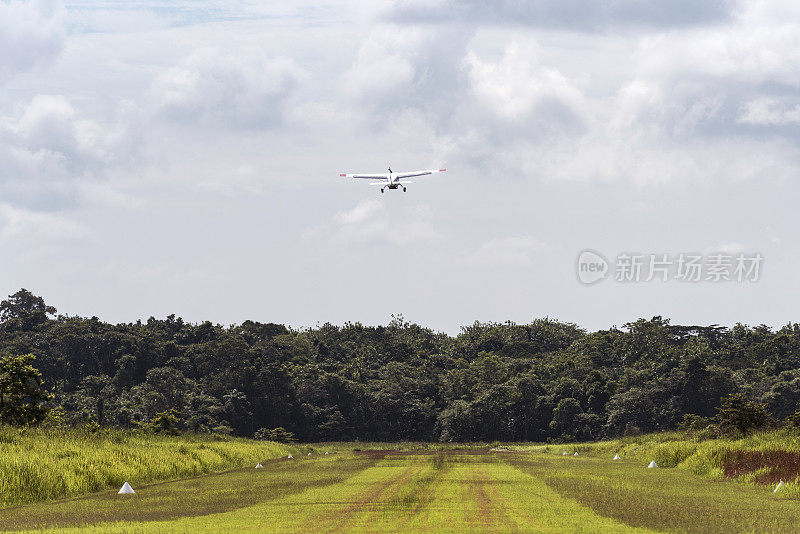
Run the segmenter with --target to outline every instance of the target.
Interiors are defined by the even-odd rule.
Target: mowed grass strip
[[[339,483],[356,473],[375,464],[377,460],[367,457],[341,457],[337,455],[315,461],[282,459],[263,462],[263,469],[248,468],[172,482],[136,487],[136,495],[118,495],[113,491],[57,502],[21,506],[0,511],[0,531],[78,526],[119,521],[153,521],[218,513],[255,505],[303,491],[309,488]]]
[[[381,531],[412,531],[418,526],[430,524],[430,505],[444,489],[443,485],[449,472],[460,458],[452,452],[440,451],[426,454],[413,460],[423,464],[414,477],[399,487],[389,500],[380,507],[377,513],[364,527],[370,530]]]
[[[423,467],[414,457],[405,456],[400,458],[390,458],[383,460],[379,472],[368,485],[336,507],[316,515],[307,523],[307,527],[315,526],[325,532],[336,532],[346,530],[360,530],[371,525],[378,510],[392,499],[402,487],[408,483],[419,474]]]
[[[185,517],[169,521],[107,523],[74,529],[63,529],[62,532],[166,532],[228,532],[235,531],[239,534],[254,532],[295,532],[299,533],[345,531],[359,532],[364,530],[372,514],[388,501],[401,486],[413,478],[424,466],[418,455],[414,461],[411,457],[397,459],[363,455],[353,455],[349,458],[356,461],[378,461],[375,465],[359,471],[352,476],[332,485],[312,485],[302,492],[247,508],[199,517]],[[310,464],[326,460],[304,460]],[[296,477],[303,476],[297,472]]]
[[[599,515],[571,499],[562,497],[545,483],[501,461],[488,452],[472,453],[454,451],[449,453],[389,455],[378,465],[336,486],[327,489],[333,499],[324,500],[319,492],[312,490],[272,504],[276,508],[291,502],[315,519],[311,522],[275,522],[275,531],[306,532],[313,523],[317,532],[645,532]],[[322,522],[331,517],[340,517],[338,521]],[[323,513],[313,510],[315,506],[324,508]],[[254,509],[241,512],[256,514]]]
[[[169,521],[105,523],[66,531],[71,532],[237,532],[241,534],[254,532],[528,532],[644,532],[604,517],[568,498],[564,498],[542,481],[511,466],[488,453],[466,454],[454,452],[443,458],[435,454],[409,454],[373,456],[378,463],[340,482],[326,486],[311,486],[301,492],[243,509],[198,517],[184,517]],[[369,456],[355,454],[354,459],[362,459]]]
[[[607,458],[571,457],[516,453],[505,456],[508,462],[522,471],[545,482],[562,496],[572,498],[601,515],[613,518],[622,523],[665,531],[718,533],[737,532],[800,532],[800,502],[774,497],[770,490],[728,480],[712,480],[675,469],[647,469],[642,461],[613,461]]]
[[[469,489],[472,493],[477,504],[477,524],[486,525],[506,525],[516,531],[516,524],[511,521],[508,513],[508,507],[500,495],[498,486],[500,482],[498,475],[496,465],[487,466],[483,463],[474,463],[469,484]],[[489,467],[495,476],[489,475]]]
[[[550,533],[573,532],[603,532],[614,533],[647,532],[649,530],[629,526],[612,518],[604,517],[572,499],[561,495],[542,480],[519,470],[493,455],[488,455],[480,460],[462,463],[452,474],[463,489],[463,502],[467,503],[464,530],[478,532],[525,532]]]
[[[471,461],[469,456],[461,456],[447,455],[447,462],[442,462],[435,472],[435,478],[428,486],[425,493],[421,495],[419,505],[407,511],[395,510],[393,514],[386,514],[382,519],[381,526],[386,526],[385,531],[390,532],[459,532],[469,531],[468,515],[472,507],[470,503],[465,501],[461,477],[454,475],[464,461]]]

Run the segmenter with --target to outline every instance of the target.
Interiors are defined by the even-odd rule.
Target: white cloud
[[[357,56],[341,78],[344,88],[341,94],[350,105],[353,116],[384,127],[387,119],[391,120],[411,109],[424,113],[432,124],[442,124],[453,111],[462,95],[461,89],[464,84],[461,62],[473,32],[462,28],[439,27],[434,31],[424,27],[383,24],[373,29],[361,42]]]
[[[800,123],[800,106],[793,97],[763,95],[770,92],[793,95],[800,83],[800,10],[785,7],[779,14],[768,11],[764,2],[753,2],[740,9],[728,24],[658,32],[621,39],[625,45],[614,56],[613,40],[595,37],[592,46],[610,45],[607,62],[574,64],[571,44],[579,48],[584,37],[561,37],[547,49],[532,39],[524,40],[517,32],[510,32],[501,55],[481,52],[477,39],[464,59],[474,100],[453,98],[460,105],[449,129],[449,158],[464,161],[492,176],[523,176],[554,180],[634,184],[640,187],[685,182],[730,183],[770,176],[789,177],[800,170],[794,131],[771,129],[769,138],[748,126],[785,126]],[[617,72],[609,66],[622,62],[629,66]],[[493,45],[505,38],[498,32]],[[607,90],[598,90],[598,79]]]
[[[349,210],[338,212],[334,217],[337,226],[332,233],[328,233],[330,242],[336,244],[349,244],[388,243],[394,245],[407,245],[412,243],[438,240],[443,236],[433,227],[433,213],[430,207],[422,205],[405,207],[399,213],[388,210],[385,203],[377,200],[365,200]],[[317,237],[321,232],[307,232],[308,236]]]
[[[409,40],[415,38],[412,31],[402,31],[388,33],[382,32],[371,35],[361,46],[357,59],[345,75],[346,91],[355,98],[373,102],[406,94],[412,89],[417,74],[417,70],[411,59],[404,52],[403,47]]]
[[[776,125],[781,125],[800,124],[800,104],[792,105],[775,98],[758,98],[745,103],[742,107],[738,118],[738,122],[746,124],[765,126]]]
[[[27,2],[13,0],[9,2],[0,2],[0,84],[10,78],[58,55],[65,43],[64,10],[60,0],[35,0]]]
[[[40,240],[44,239],[55,240],[79,238],[84,237],[89,234],[89,230],[85,225],[58,214],[37,212],[0,203],[0,236],[5,239],[19,238]]]
[[[342,225],[356,225],[364,223],[377,214],[384,211],[383,205],[378,200],[368,200],[361,203],[349,210],[338,212],[334,218],[336,222]]]
[[[525,123],[529,128],[535,123],[541,128],[556,129],[564,125],[570,127],[580,120],[580,109],[583,105],[583,97],[579,90],[556,69],[542,63],[539,45],[534,41],[530,40],[524,43],[515,41],[507,46],[499,62],[483,61],[472,51],[466,57],[465,64],[468,71],[473,91],[479,101],[495,117],[507,123]]]
[[[102,134],[98,125],[92,121],[81,118],[73,106],[63,95],[38,95],[25,107],[21,116],[14,126],[15,132],[30,150],[36,151],[41,150],[75,156],[83,155],[98,158],[102,157],[102,150],[99,145]]]
[[[58,209],[67,205],[74,205],[82,194],[82,190],[93,181],[106,179],[105,174],[115,163],[125,162],[125,152],[121,151],[123,134],[115,127],[106,126],[84,117],[66,97],[59,95],[37,95],[20,109],[17,116],[0,121],[0,190],[7,201],[22,206],[45,210]]]
[[[473,49],[468,52],[461,63],[469,83],[462,98],[454,97],[450,100],[456,108],[449,126],[450,138],[440,144],[445,147],[447,159],[460,161],[471,167],[479,169],[490,176],[530,177],[544,174],[544,169],[553,158],[551,151],[555,153],[571,150],[576,140],[585,135],[593,120],[591,101],[587,101],[578,86],[559,70],[545,61],[540,47],[535,40],[514,37],[506,44],[500,56],[483,55]],[[541,159],[545,152],[545,162]]]
[[[159,75],[151,91],[159,109],[165,117],[184,123],[203,123],[211,127],[252,128],[271,128],[277,126],[283,119],[288,99],[297,83],[306,76],[293,60],[286,58],[271,58],[252,48],[235,53],[225,53],[213,48],[201,48],[182,60],[173,68]]]

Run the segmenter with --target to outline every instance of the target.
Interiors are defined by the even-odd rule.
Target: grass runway
[[[766,488],[729,480],[710,480],[676,469],[647,469],[640,460],[613,461],[603,458],[548,455],[536,452],[494,452],[485,450],[399,451],[376,450],[263,461],[264,469],[238,469],[216,474],[139,487],[135,496],[122,496],[110,491],[67,500],[27,505],[0,510],[0,530],[99,532],[544,532],[800,532],[800,502],[775,496]]]

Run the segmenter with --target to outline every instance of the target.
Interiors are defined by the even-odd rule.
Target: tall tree
[[[47,412],[45,403],[51,396],[44,390],[41,374],[32,364],[35,358],[32,354],[18,356],[10,355],[0,356],[0,422],[4,423],[21,425],[37,423],[43,419]]]
[[[46,321],[48,315],[54,315],[57,311],[55,307],[46,305],[43,298],[35,295],[26,289],[22,288],[7,299],[0,302],[0,319],[6,326],[11,325],[25,329],[29,328]]]

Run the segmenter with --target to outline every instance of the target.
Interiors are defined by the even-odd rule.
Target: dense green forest
[[[173,414],[170,424],[186,430],[248,436],[281,426],[304,441],[341,440],[424,440],[461,441],[492,440],[584,440],[676,428],[688,414],[713,417],[723,398],[737,392],[750,401],[762,403],[775,422],[793,415],[800,402],[800,326],[791,323],[776,331],[766,326],[678,326],[658,316],[591,333],[569,323],[540,318],[528,324],[475,322],[454,337],[395,318],[386,326],[369,327],[355,322],[298,330],[278,324],[251,322],[227,327],[206,322],[192,325],[173,315],[130,324],[109,324],[98,319],[60,315],[42,299],[23,289],[0,304],[0,352],[6,363],[27,364],[28,383],[32,366],[39,370],[48,398],[38,398],[28,390],[16,396],[35,396],[30,404],[51,408],[67,424],[130,427],[161,421],[165,413]],[[0,396],[0,419],[15,423],[11,392]],[[0,368],[0,395],[6,390],[10,374]],[[21,363],[20,355],[34,355]]]

